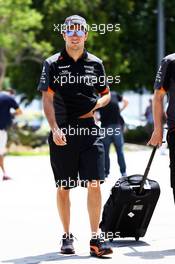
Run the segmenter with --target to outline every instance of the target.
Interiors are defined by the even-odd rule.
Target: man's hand
[[[22,114],[22,110],[19,108],[17,108],[14,113],[14,116]]]
[[[127,100],[123,98],[122,101],[123,104],[121,108],[120,107],[120,112],[121,112],[127,107],[129,103],[128,100]]]
[[[148,142],[147,145],[157,146],[161,146],[162,145],[163,135],[163,129],[158,129],[160,130],[154,130],[152,134],[151,138]]]
[[[102,95],[102,97],[98,99],[96,104],[94,108],[91,110],[94,111],[105,106],[110,102],[111,98],[110,91],[108,94]]]
[[[100,99],[98,99],[96,104],[94,108],[93,107],[92,112],[102,107],[103,106],[101,101],[101,97]]]
[[[57,128],[56,128],[52,130],[53,138],[54,143],[57,145],[62,146],[67,145],[65,134],[63,133],[61,129]]]
[[[102,97],[98,99],[94,108],[89,112],[79,117],[82,118],[94,117],[94,111],[95,111],[100,108],[103,107],[108,104],[111,98],[110,93],[103,95]]]
[[[56,145],[63,146],[67,144],[65,135],[64,134],[61,129],[59,129],[58,125],[57,127],[57,123],[55,117],[55,113],[53,105],[53,101],[54,93],[51,93],[47,91],[43,91],[42,94],[42,98],[44,111],[51,129],[52,130],[53,140]]]

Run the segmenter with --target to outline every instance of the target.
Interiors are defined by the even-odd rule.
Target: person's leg
[[[101,194],[100,185],[99,181],[93,181],[88,183],[88,192],[87,201],[87,205],[89,216],[90,223],[92,235],[92,237],[97,235],[99,227],[100,216],[101,210]]]
[[[173,191],[174,201],[175,203],[175,131],[169,132],[168,130],[167,137],[167,141],[169,149],[170,166],[170,176],[171,186]]]
[[[111,137],[109,135],[105,135],[105,136],[102,140],[104,145],[105,153],[105,176],[107,177],[109,175],[110,171],[110,155],[109,150],[110,152]]]
[[[174,202],[175,204],[175,187],[171,189],[173,190],[173,192]]]
[[[73,235],[71,234],[69,229],[70,225],[70,202],[69,193],[70,191],[60,187],[60,188],[57,189],[57,205],[58,211],[62,225],[64,230],[64,234],[62,238],[62,242],[61,251],[62,254],[74,254],[75,252],[73,245]]]
[[[118,162],[120,169],[121,174],[124,176],[125,176],[126,172],[126,164],[124,156],[123,148],[124,142],[123,133],[120,129],[119,132],[120,133],[113,134],[113,141],[117,155]]]
[[[71,137],[71,139],[67,134],[67,140],[68,144],[66,146],[62,147],[56,145],[53,141],[52,134],[50,134],[48,139],[49,143],[50,151],[50,160],[54,176],[57,189],[57,202],[58,212],[63,225],[63,228],[65,233],[69,233],[70,217],[70,201],[69,196],[70,188],[76,187],[77,183],[78,169],[78,154],[76,150],[78,143],[79,142],[75,141],[75,137]]]
[[[73,138],[67,137],[68,145],[61,147],[56,145],[53,141],[52,134],[50,134],[48,141],[49,141],[50,153],[50,159],[53,172],[57,189],[57,205],[58,211],[63,227],[64,233],[62,238],[61,253],[64,254],[74,254],[75,252],[73,245],[73,235],[71,234],[69,229],[70,225],[70,197],[69,199],[70,188],[76,187],[77,182],[78,166],[78,155],[73,145]]]
[[[70,201],[69,194],[70,190],[66,190],[60,187],[60,188],[57,189],[57,205],[58,211],[63,227],[65,233],[68,234],[69,234],[70,220]]]
[[[8,180],[12,179],[8,176],[7,176],[4,164],[4,155],[6,150],[7,140],[7,131],[3,130],[0,130],[0,167],[3,173],[3,180]]]
[[[98,234],[100,218],[101,210],[101,196],[100,183],[104,182],[105,177],[104,164],[104,146],[101,139],[97,136],[90,135],[82,138],[82,147],[80,155],[79,164],[79,174],[81,182],[86,181],[88,190],[87,200],[87,204],[92,236],[90,242],[90,253],[92,256],[99,257],[103,255],[111,254],[112,250],[108,244],[104,243],[104,239],[103,241]]]
[[[92,232],[90,243],[90,253],[91,255],[96,257],[100,257],[103,255],[107,255],[113,253],[112,249],[111,248],[108,244],[104,242],[103,238],[98,234],[100,218],[101,210],[101,198],[100,181],[93,181],[88,183],[88,193],[87,204],[89,216],[90,223],[91,229],[91,234]]]
[[[4,162],[4,156],[2,155],[0,155],[0,167],[3,173],[3,175],[7,174],[5,173]]]

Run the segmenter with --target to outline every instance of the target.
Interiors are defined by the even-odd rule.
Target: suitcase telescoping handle
[[[143,178],[140,185],[139,194],[141,194],[146,180],[151,166],[155,153],[158,146],[154,146],[150,157],[146,168],[144,173]]]

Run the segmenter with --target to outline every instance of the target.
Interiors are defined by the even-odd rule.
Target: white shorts
[[[0,155],[3,155],[6,151],[7,137],[7,131],[5,130],[0,130]]]

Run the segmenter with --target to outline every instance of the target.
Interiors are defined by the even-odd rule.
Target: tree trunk
[[[2,87],[5,75],[6,67],[6,63],[5,56],[3,48],[0,48],[0,90],[2,90]]]

